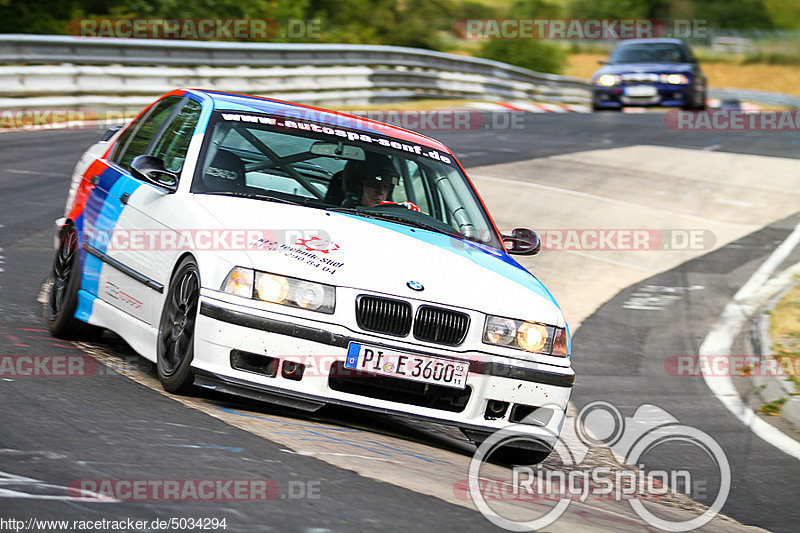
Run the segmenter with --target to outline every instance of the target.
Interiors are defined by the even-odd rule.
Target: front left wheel
[[[74,316],[78,303],[78,293],[81,282],[80,264],[78,252],[78,233],[73,225],[67,224],[61,229],[59,237],[59,244],[53,264],[51,275],[52,279],[48,296],[46,310],[46,316],[50,333],[55,337],[67,339],[78,338],[103,331],[79,320]]]
[[[200,290],[200,280],[197,265],[193,258],[187,256],[179,265],[169,285],[159,325],[157,348],[157,371],[160,382],[165,390],[172,393],[186,393],[192,386],[194,377],[190,367],[194,354],[195,328]]]

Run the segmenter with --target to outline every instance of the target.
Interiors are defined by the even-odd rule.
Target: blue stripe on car
[[[100,174],[98,182],[87,200],[86,208],[76,221],[76,226],[79,232],[88,227],[92,231],[80,233],[87,243],[102,252],[106,252],[113,232],[125,206],[118,200],[124,194],[132,195],[143,183],[110,165]],[[88,321],[92,313],[93,303],[98,294],[100,274],[103,264],[101,260],[81,250],[82,260],[82,270],[81,289],[75,317],[81,320]]]

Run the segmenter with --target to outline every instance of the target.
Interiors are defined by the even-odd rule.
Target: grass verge
[[[800,377],[795,370],[800,364],[800,315],[800,281],[798,281],[790,291],[784,295],[771,311],[770,316],[769,332],[772,339],[772,348],[775,353],[775,357],[782,361],[781,367],[787,371],[792,370],[791,378],[797,390],[800,390]],[[784,364],[787,359],[792,364]]]

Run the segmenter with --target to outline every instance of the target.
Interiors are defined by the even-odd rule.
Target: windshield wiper
[[[203,194],[218,195],[239,197],[282,203],[294,205],[307,205],[306,203],[268,195],[230,191],[210,191],[202,193]]]

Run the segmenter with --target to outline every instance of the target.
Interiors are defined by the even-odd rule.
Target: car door
[[[107,285],[106,280],[123,276],[122,272],[113,268],[108,260],[108,249],[119,220],[125,206],[124,201],[141,184],[134,180],[115,163],[125,147],[131,144],[143,127],[152,128],[160,121],[165,120],[181,101],[181,97],[167,97],[151,106],[126,128],[114,145],[110,157],[100,156],[90,163],[77,186],[69,217],[73,220],[80,237],[82,269],[81,290],[85,296],[79,300],[76,316],[84,320],[91,318],[95,298],[114,301],[114,281]]]
[[[104,269],[98,284],[101,298],[126,313],[148,324],[157,324],[160,307],[160,296],[168,282],[172,264],[179,251],[176,246],[165,246],[165,243],[176,243],[177,239],[169,239],[175,230],[165,223],[165,213],[176,211],[181,200],[162,187],[136,178],[130,172],[130,164],[137,155],[151,155],[163,159],[167,169],[179,176],[202,108],[200,103],[189,98],[163,99],[112,157],[108,172],[117,176],[113,186],[109,189],[108,195],[119,203],[120,207],[106,251],[105,261],[113,267]]]

